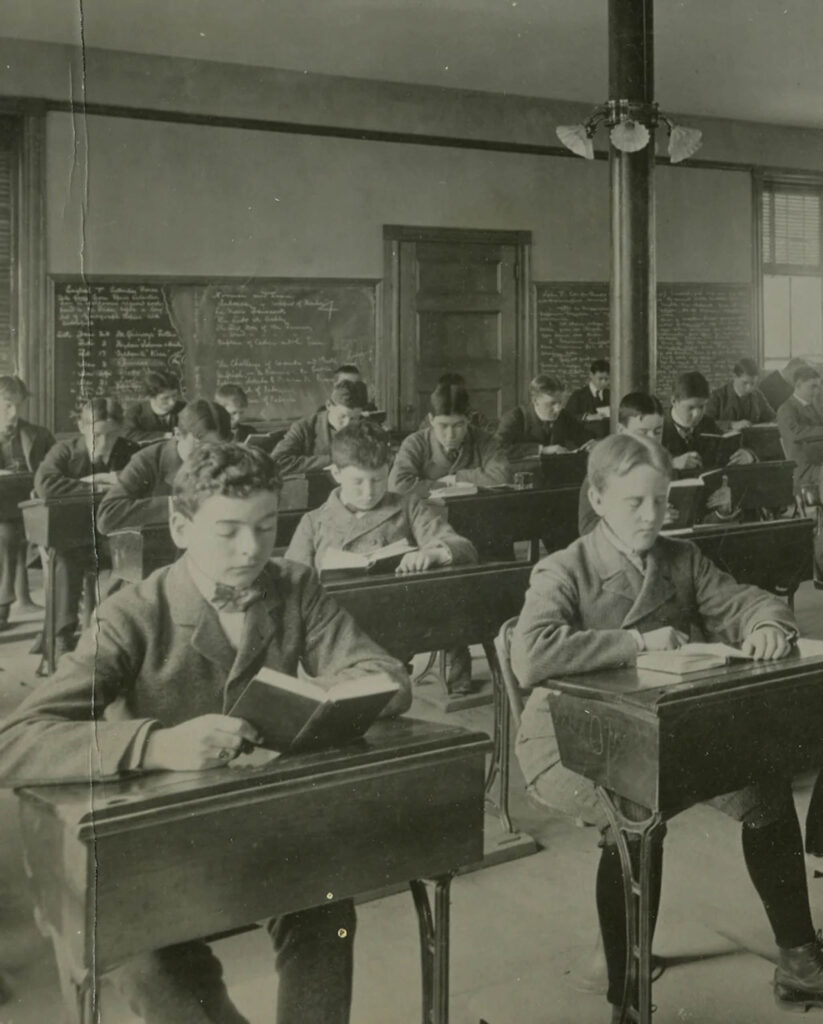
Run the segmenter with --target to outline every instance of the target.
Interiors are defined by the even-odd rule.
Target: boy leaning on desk
[[[30,696],[0,727],[0,778],[5,785],[103,779],[134,771],[221,769],[258,739],[252,725],[225,713],[262,665],[295,676],[299,665],[326,682],[376,673],[391,678],[399,688],[383,714],[399,714],[410,705],[410,687],[406,669],[372,642],[320,586],[310,569],[284,560],[271,560],[276,535],[279,477],[273,462],[263,452],[228,443],[203,443],[174,478],[170,527],[175,543],[187,554],[134,587],[122,590],[101,604],[95,626],[84,634],[76,651],[62,659],[53,681]],[[352,901],[344,900],[274,919],[269,925],[279,977],[277,1015],[278,1023],[346,1024],[349,1019],[355,915]],[[147,1024],[247,1024],[228,996],[219,962],[204,942],[196,941],[160,949],[122,964],[110,974],[135,1011]]]
[[[560,760],[544,679],[636,664],[639,652],[676,649],[695,631],[742,646],[744,652],[759,660],[781,659],[790,653],[798,628],[786,604],[756,587],[741,585],[719,570],[690,542],[659,536],[667,505],[667,488],[672,475],[672,458],[654,439],[625,433],[609,437],[596,446],[589,459],[590,502],[600,518],[599,525],[568,548],[543,559],[533,570],[523,610],[512,638],[512,665],[521,685],[532,690],[523,714],[515,749],[531,794],[542,804],[599,826],[603,836],[595,892],[609,979],[608,996],[614,1022],[619,1020],[625,973],[625,903],[618,851],[591,782],[563,767]],[[823,1005],[823,954],[816,940],[809,907],[801,833],[794,806],[790,778],[768,778],[737,792],[726,794],[710,802],[742,823],[744,860],[771,925],[779,950],[774,982],[775,999],[782,1007],[800,1009]],[[653,919],[659,902],[662,850],[653,869]]]

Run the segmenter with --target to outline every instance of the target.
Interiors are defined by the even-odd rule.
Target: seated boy
[[[570,415],[583,422],[597,422],[608,418],[608,408],[610,404],[610,364],[608,359],[595,359],[590,365],[590,375],[589,382],[584,386],[572,392],[566,403],[565,408]]]
[[[389,475],[389,489],[400,494],[411,492],[424,496],[440,487],[464,481],[482,486],[493,486],[509,482],[511,474],[508,462],[497,443],[491,436],[469,424],[469,395],[465,388],[457,385],[439,384],[431,395],[428,426],[410,435],[403,440]]]
[[[312,415],[296,421],[292,424],[285,436],[274,448],[272,457],[283,475],[303,473],[308,471],[327,468],[331,464],[330,445],[335,431],[342,429],[350,422],[360,419],[369,404],[365,383],[344,380],[334,386],[324,408]]]
[[[511,410],[502,417],[495,435],[511,460],[524,459],[544,454],[562,454],[585,445],[590,439],[581,423],[563,408],[564,386],[560,380],[541,373],[529,383],[529,403]]]
[[[21,378],[14,376],[0,376],[0,470],[12,473],[34,473],[55,441],[53,435],[45,428],[27,422],[19,416],[19,408],[30,395]],[[24,610],[32,607],[26,568],[26,542],[21,518],[0,521],[0,632],[8,628],[11,605],[16,596],[19,609]]]
[[[664,417],[662,444],[672,456],[673,467],[683,476],[695,475],[705,468],[714,468],[704,465],[700,451],[702,434],[721,434],[719,426],[706,412],[710,391],[708,383],[703,375],[696,371],[681,373],[676,379],[670,408]],[[754,456],[748,449],[740,448],[729,458],[728,465],[748,464],[754,461]]]
[[[180,414],[173,438],[150,445],[137,452],[104,495],[97,512],[97,528],[104,536],[121,529],[168,521],[168,500],[176,473],[203,441],[228,441],[230,434],[229,415],[223,407],[206,399],[195,399],[186,405]]]
[[[34,478],[34,489],[40,498],[90,495],[107,490],[117,481],[117,475],[138,451],[138,446],[123,437],[123,410],[118,400],[111,398],[93,398],[82,406],[78,423],[80,435],[55,443],[41,463]],[[52,559],[51,570],[54,574],[56,602],[55,613],[55,645],[57,657],[72,648],[77,622],[77,614],[84,572],[96,566],[96,550],[91,547],[56,550]],[[87,482],[86,478],[94,474],[94,483]]]
[[[777,421],[787,459],[795,461],[794,482],[796,491],[807,488],[823,501],[823,482],[821,470],[823,463],[823,416],[818,405],[820,396],[820,373],[809,365],[802,365],[794,371],[794,389],[792,395],[778,408]]]
[[[148,371],[144,383],[145,399],[132,404],[127,408],[125,418],[125,434],[131,440],[141,443],[170,437],[177,423],[179,415],[185,404],[180,395],[180,381],[174,374],[164,371]]]
[[[470,404],[467,416],[470,425],[488,433],[493,432],[487,416],[479,410],[472,407],[471,402],[471,394],[468,390],[466,379],[463,375],[455,372],[445,372],[437,379],[437,386],[442,385],[460,387],[468,391]],[[426,414],[418,425],[418,430],[426,430],[429,426],[428,414]]]
[[[733,366],[733,380],[711,393],[706,409],[706,415],[717,423],[721,430],[740,430],[751,426],[775,421],[775,412],[757,386],[759,377],[759,368],[751,358],[743,358]]]
[[[367,554],[375,549],[405,539],[419,549],[402,557],[397,573],[408,573],[451,564],[474,564],[478,556],[471,542],[460,536],[424,501],[411,492],[403,496],[388,491],[390,452],[386,433],[376,424],[362,419],[337,432],[331,443],[332,466],[331,472],[338,485],[324,505],[305,514],[298,525],[285,557],[319,569],[324,553],[330,549],[345,550]],[[467,650],[458,648],[446,652],[447,684],[450,693],[468,693],[471,688],[470,656]]]
[[[103,602],[95,628],[85,632],[76,651],[63,659],[53,682],[32,694],[0,728],[0,779],[9,786],[27,782],[91,781],[135,772],[221,769],[258,739],[252,726],[225,713],[262,664],[296,676],[299,665],[322,682],[372,674],[388,675],[401,687],[386,712],[397,715],[410,705],[410,687],[404,667],[375,645],[319,585],[314,574],[303,566],[270,558],[275,544],[279,482],[276,469],[266,454],[231,444],[203,444],[175,477],[170,531],[185,557]],[[345,1024],[349,1018],[355,914],[350,899],[274,919],[269,925],[279,977],[277,1020],[284,1023]],[[109,974],[146,1024],[247,1024],[227,994],[220,964],[205,943],[195,941],[164,948],[126,961]],[[105,710],[116,703],[117,713],[107,715]]]
[[[244,442],[250,434],[255,432],[252,426],[240,422],[248,407],[248,399],[246,393],[239,385],[228,383],[218,387],[215,392],[214,401],[225,409],[229,415],[231,431],[231,440],[238,443]]]
[[[618,412],[618,434],[626,433],[651,438],[659,443],[662,435],[664,421],[663,408],[658,398],[642,392],[633,392],[626,395],[621,401]],[[581,536],[593,529],[599,523],[600,518],[593,508],[589,499],[590,484],[588,474],[581,485],[578,508],[578,531]],[[718,488],[711,494],[706,503],[711,515],[727,518],[731,504],[731,493],[726,485]],[[670,508],[664,520],[664,525],[676,526],[676,511]]]
[[[672,467],[669,454],[650,438],[623,434],[602,440],[589,459],[590,500],[601,521],[596,528],[563,551],[549,555],[535,567],[512,642],[512,665],[521,685],[532,690],[523,714],[515,749],[530,791],[543,804],[599,826],[604,840],[596,884],[596,898],[607,963],[612,1020],[618,1022],[625,970],[625,907],[619,855],[591,782],[565,769],[560,760],[544,679],[633,665],[640,651],[675,649],[695,631],[737,645],[757,660],[773,660],[789,655],[797,629],[792,613],[781,600],[752,586],[739,585],[705,558],[691,542],[660,537]],[[810,916],[801,838],[789,778],[770,777],[711,802],[742,823],[743,850],[748,871],[761,898],[779,948],[774,995],[787,1008],[823,1004],[823,961]],[[653,901],[654,914],[659,896],[659,863]]]

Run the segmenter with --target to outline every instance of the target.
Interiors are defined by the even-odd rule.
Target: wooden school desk
[[[45,655],[50,675],[55,669],[55,646],[56,626],[55,619],[56,597],[53,567],[55,552],[82,548],[96,548],[100,558],[99,564],[103,567],[108,567],[108,547],[105,540],[96,533],[94,525],[96,512],[101,495],[86,494],[48,499],[36,498],[23,502],[20,507],[27,541],[38,546],[46,560],[44,567],[45,583]]]
[[[375,724],[362,742],[343,749],[283,758],[259,769],[228,768],[196,773],[154,773],[119,782],[22,788],[18,792],[24,854],[41,925],[52,938],[59,963],[65,1006],[73,1021],[89,1024],[97,1020],[98,976],[128,957],[163,946],[212,936],[274,916],[372,892],[390,885],[409,882],[419,918],[424,1024],[444,1024],[448,1021],[449,965],[449,885],[457,869],[482,857],[484,764],[489,742],[484,734],[402,718]],[[424,879],[435,881],[435,906],[432,914]]]
[[[485,791],[490,797],[497,784],[496,804],[505,833],[515,835],[508,808],[511,729],[506,695],[493,641],[503,623],[521,612],[531,566],[521,562],[450,567],[411,575],[361,576],[350,580],[324,583],[325,588],[372,639],[400,660],[408,661],[418,652],[481,644],[489,664],[493,682],[493,751]]]
[[[33,475],[29,473],[0,473],[0,521],[15,521],[20,520],[22,516],[19,504],[30,499],[33,487]]]
[[[795,774],[823,764],[823,643],[801,640],[799,654],[779,662],[730,666],[678,678],[660,673],[627,668],[545,680],[551,689],[550,704],[563,766],[593,781],[618,841],[627,896],[629,960],[622,1021],[652,1022],[650,963],[651,949],[650,878],[653,845],[662,841],[665,819],[692,805],[741,788],[761,778]],[[617,797],[625,797],[649,810],[644,821],[632,821],[623,815]],[[639,875],[634,876],[628,850],[628,836],[640,838]]]

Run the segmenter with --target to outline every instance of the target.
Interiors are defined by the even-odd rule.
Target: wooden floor
[[[582,990],[596,929],[592,886],[597,855],[595,832],[545,818],[528,804],[515,768],[514,817],[539,838],[544,848],[537,855],[458,878],[453,885],[451,983],[453,1024],[595,1024],[609,1020],[603,994]],[[708,808],[696,807],[673,821],[669,828],[662,908],[654,951],[675,961],[654,988],[655,1023],[764,1024],[788,1019],[772,1002],[771,987],[774,951],[765,917],[748,879],[740,850],[739,826]],[[20,864],[13,796],[2,792],[0,804],[0,964],[15,993],[12,1002],[0,1007],[0,1024],[58,1024],[61,1018],[56,976],[49,947],[34,928]],[[359,907],[353,1024],[418,1024],[420,1019],[416,924],[410,897],[400,894]],[[253,1024],[272,1023],[275,982],[266,935],[259,930],[217,944],[234,1000]],[[9,712],[33,684],[37,658],[25,653],[30,639],[0,645],[0,715]],[[804,634],[823,639],[823,594],[805,584],[796,605]],[[131,1024],[135,1019],[107,989],[103,1009],[103,1024]],[[490,729],[491,708],[474,708],[448,718]],[[815,921],[823,925],[823,879],[813,880],[814,864],[808,865]],[[421,717],[440,717],[431,704],[418,700],[412,712]],[[808,793],[808,779],[798,782],[797,799],[802,813]]]

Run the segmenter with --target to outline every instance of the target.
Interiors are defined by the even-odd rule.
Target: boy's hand
[[[677,523],[680,517],[678,509],[674,506],[667,503],[666,511],[664,516],[663,525],[664,527],[673,525]]]
[[[438,564],[432,551],[420,551],[409,552],[404,555],[396,569],[396,574],[405,574],[425,571],[437,564]]]
[[[561,445],[542,445],[539,450],[541,454],[562,454],[567,453],[570,450]]]
[[[706,502],[706,507],[725,515],[731,514],[732,508],[732,493],[728,483],[728,478],[723,476],[722,481],[722,485],[710,495]]]
[[[442,477],[436,482],[443,486],[451,486],[455,485],[457,481],[456,474],[449,474]]]
[[[187,721],[175,727],[156,729],[149,734],[143,758],[142,767],[147,770],[187,771],[209,769],[224,766],[242,752],[247,752],[261,739],[254,727],[242,719],[225,715],[207,714]]]
[[[690,451],[672,459],[672,463],[675,469],[684,470],[698,469],[702,467],[702,460],[698,452],[694,451]]]
[[[730,425],[730,429],[737,431],[747,428],[752,426],[752,422],[746,419],[742,419],[737,421],[733,421]]]
[[[674,650],[688,642],[688,635],[672,627],[663,627],[642,634],[645,645],[645,650],[652,651]]]
[[[748,449],[744,448],[740,448],[731,455],[728,464],[731,465],[741,465],[750,464],[755,461],[753,453]]]
[[[791,643],[782,630],[775,626],[766,625],[756,628],[742,643],[742,652],[757,660],[778,660],[787,656],[791,650]]]

